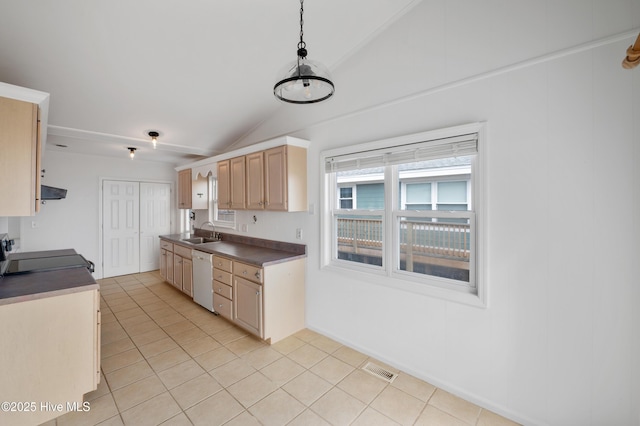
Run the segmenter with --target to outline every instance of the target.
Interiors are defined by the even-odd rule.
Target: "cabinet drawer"
[[[232,287],[221,282],[214,280],[213,285],[214,292],[221,295],[230,300],[233,300],[232,293]]]
[[[229,259],[217,256],[213,256],[213,264],[214,268],[223,270],[231,273],[233,272],[232,265],[232,261]]]
[[[163,249],[174,252],[173,251],[173,245],[172,243],[165,240],[160,240],[160,247]]]
[[[233,320],[232,302],[228,299],[217,294],[214,297],[214,310],[222,316],[230,320]]]
[[[261,283],[263,279],[263,275],[262,268],[251,265],[246,264],[239,262],[235,262],[235,275],[254,282]]]
[[[188,248],[177,244],[173,246],[173,249],[174,253],[182,257],[191,259],[190,258],[192,257],[192,252],[191,248]]]
[[[232,274],[228,272],[218,269],[214,267],[213,272],[213,279],[221,282],[227,285],[232,285]]]

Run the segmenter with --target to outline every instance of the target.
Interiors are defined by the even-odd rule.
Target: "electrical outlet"
[[[242,224],[241,227],[241,231],[244,232],[248,232],[248,224]]]
[[[303,233],[301,228],[297,228],[296,231],[296,239],[301,240],[302,238]]]

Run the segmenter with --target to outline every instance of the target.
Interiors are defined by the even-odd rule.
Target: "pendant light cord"
[[[303,17],[304,10],[303,6],[304,0],[300,0],[301,7],[300,8],[300,41],[298,44],[298,56],[301,58],[305,58],[307,55],[306,47],[306,43],[303,40],[303,26],[304,22]]]

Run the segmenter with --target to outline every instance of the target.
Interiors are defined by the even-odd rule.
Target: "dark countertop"
[[[196,235],[188,233],[159,236],[160,238],[192,249],[226,257],[260,267],[290,261],[297,259],[306,257],[306,246],[298,244],[286,243],[276,241],[257,239],[253,238],[229,235],[225,234],[222,241],[198,244],[189,243],[181,240],[195,237]]]
[[[19,274],[0,277],[0,305],[9,304],[83,291],[98,289],[100,288],[87,268],[71,268],[65,269]],[[36,257],[45,257],[76,254],[75,250],[71,249],[57,250],[35,252],[13,253],[9,255],[7,259],[24,259]]]

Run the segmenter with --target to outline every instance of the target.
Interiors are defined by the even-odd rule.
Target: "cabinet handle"
[[[261,294],[260,291],[257,291],[256,294],[256,296],[259,296]]]
[[[255,273],[255,277],[258,279],[260,279],[260,271],[258,271]]]

